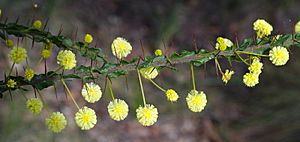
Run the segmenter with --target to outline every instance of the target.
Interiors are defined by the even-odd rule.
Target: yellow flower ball
[[[256,32],[257,36],[257,38],[262,38],[266,36],[269,36],[273,30],[272,24],[271,26],[269,23],[262,19],[257,19],[253,24],[253,28]]]
[[[14,87],[18,84],[12,79],[10,79],[8,80],[6,85],[8,86],[6,87],[12,88],[16,88]]]
[[[9,56],[10,60],[16,63],[17,64],[19,64],[26,60],[27,56],[27,52],[25,48],[18,47],[14,47],[10,52],[8,56]]]
[[[219,38],[218,36],[217,41],[215,48],[218,50],[219,50],[223,51],[227,49],[227,47],[229,47],[233,46],[233,45],[232,41],[226,38],[220,37]]]
[[[43,106],[43,104],[41,100],[37,98],[30,98],[32,99],[28,99],[26,103],[26,105],[27,109],[35,115],[39,114],[42,110]]]
[[[41,52],[41,56],[43,59],[47,59],[51,56],[52,52],[53,44],[50,42],[46,42],[48,43],[44,43],[44,47]]]
[[[280,66],[284,65],[288,62],[289,58],[289,53],[287,49],[281,46],[276,46],[278,47],[274,47],[270,50],[269,54],[269,58],[275,66]]]
[[[262,64],[258,58],[255,58],[252,62],[248,68],[248,69],[250,72],[251,73],[257,74],[261,74],[263,66],[263,62]]]
[[[10,48],[11,46],[12,48],[14,44],[13,40],[7,39],[5,42],[6,46]]]
[[[110,102],[107,108],[108,110],[108,112],[111,118],[116,121],[120,121],[125,119],[127,117],[129,110],[127,103],[123,100],[119,99],[114,99],[114,100]]]
[[[179,97],[176,91],[172,89],[168,89],[165,93],[166,96],[168,100],[172,102],[176,102],[177,101]]]
[[[92,109],[85,106],[79,110],[75,115],[75,121],[77,125],[82,129],[80,130],[88,130],[92,128],[96,125],[97,121],[97,117],[95,111]]]
[[[39,20],[35,20],[33,24],[33,27],[36,29],[40,29],[42,26],[42,22]]]
[[[142,76],[147,79],[152,79],[156,78],[156,77],[158,74],[158,72],[156,68],[154,67],[146,67],[148,68],[143,68],[139,70]]]
[[[189,109],[193,112],[201,112],[205,107],[207,103],[207,100],[206,95],[202,90],[200,93],[196,90],[191,90],[188,94],[187,98],[186,96],[186,101]]]
[[[163,53],[161,49],[156,49],[154,53],[155,53],[156,56],[161,56]]]
[[[131,53],[132,47],[130,43],[125,40],[125,39],[121,37],[117,37],[113,42],[111,46],[113,55],[117,57],[119,59],[126,57],[127,57],[127,55]]]
[[[72,51],[68,50],[63,50],[59,52],[57,56],[57,63],[63,67],[64,69],[69,70],[75,67],[76,65],[76,57],[74,53]]]
[[[25,71],[25,75],[24,75],[26,80],[30,81],[34,76],[34,70],[30,68],[26,68]]]
[[[246,73],[243,77],[243,81],[245,85],[249,87],[253,87],[259,83],[259,74],[253,73]]]
[[[92,82],[90,83],[86,83],[84,84],[82,89],[81,92],[82,95],[86,101],[90,103],[94,103],[98,101],[99,101],[102,96],[102,92],[100,86]]]
[[[65,129],[66,125],[67,125],[67,121],[63,113],[59,112],[54,112],[47,118],[46,119],[46,125],[48,128],[50,130],[55,133],[59,133],[60,132],[64,129]]]
[[[89,44],[90,43],[94,40],[93,39],[92,35],[88,34],[86,34],[84,38],[84,41]]]
[[[141,124],[144,126],[150,126],[152,125],[157,121],[158,117],[158,111],[156,107],[154,105],[150,104],[146,104],[143,108],[143,106],[139,106],[136,110],[136,115],[139,122]]]
[[[295,33],[300,33],[300,21],[299,21],[295,24],[294,31],[295,29]]]
[[[229,83],[228,82],[231,78],[234,73],[234,71],[229,71],[231,70],[226,69],[224,74],[222,75],[222,79],[225,84]]]

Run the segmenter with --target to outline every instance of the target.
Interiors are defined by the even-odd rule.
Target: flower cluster
[[[156,49],[154,53],[156,57],[157,56],[161,56],[163,53],[161,49]]]
[[[50,42],[48,42],[44,44],[44,47],[41,52],[41,56],[43,59],[47,59],[51,56],[52,52],[53,44]]]
[[[102,96],[102,92],[100,86],[91,82],[92,83],[87,83],[83,85],[83,89],[82,87],[81,93],[85,100],[90,103],[94,103],[98,101],[99,101]]]
[[[191,90],[188,94],[186,98],[187,105],[189,109],[193,112],[201,112],[205,107],[207,103],[206,95],[202,90],[200,93],[196,90]]]
[[[227,69],[226,69],[224,74],[223,72],[222,79],[225,84],[229,83],[228,82],[231,78],[234,73],[234,71],[230,71]]]
[[[93,39],[92,35],[88,34],[86,34],[84,38],[85,43],[89,43],[88,44],[92,43]]]
[[[79,110],[75,115],[75,121],[77,125],[82,129],[80,130],[88,130],[92,128],[96,125],[97,121],[97,117],[95,111],[92,109],[85,106]]]
[[[76,57],[74,53],[72,51],[68,50],[63,50],[59,52],[57,56],[57,63],[63,67],[64,69],[69,70],[75,67],[76,65]]]
[[[147,79],[152,79],[156,78],[156,77],[158,74],[158,72],[156,68],[154,67],[146,67],[148,68],[143,68],[139,70],[142,76]]]
[[[19,47],[14,47],[10,52],[8,56],[9,56],[9,57],[14,63],[19,64],[23,62],[27,57],[27,52],[25,48]]]
[[[272,24],[271,26],[269,23],[262,19],[257,19],[253,24],[253,28],[256,32],[257,36],[257,38],[262,38],[266,36],[269,36],[273,30]]]
[[[295,25],[294,29],[295,33],[300,33],[300,21],[298,21]]]
[[[127,57],[127,55],[131,53],[132,47],[130,43],[128,41],[121,37],[117,37],[113,42],[111,46],[112,52],[114,56],[115,56],[119,59]]]
[[[14,87],[18,84],[12,79],[10,79],[8,80],[6,85],[8,86],[6,87],[12,88],[16,88]]]
[[[31,81],[31,80],[34,76],[34,70],[30,68],[26,68],[25,71],[25,75],[24,76],[26,80]]]
[[[33,24],[33,27],[36,29],[40,29],[42,26],[42,22],[39,20],[35,20]]]
[[[108,106],[107,105],[108,112],[111,118],[116,121],[120,121],[125,119],[127,117],[129,110],[127,103],[123,100],[119,99],[114,99],[114,100],[110,102]]]
[[[233,45],[232,41],[226,38],[220,37],[218,37],[217,40],[217,42],[215,46],[216,49],[219,50],[223,51],[227,49],[227,47],[229,47],[233,46]]]
[[[66,126],[67,125],[67,121],[63,113],[59,112],[54,112],[47,118],[46,119],[46,126],[47,126],[49,130],[53,131],[54,133],[58,133],[62,131]]]
[[[249,87],[253,87],[259,83],[259,76],[262,72],[263,64],[261,63],[259,58],[257,57],[253,57],[252,62],[248,68],[249,72],[250,73],[246,73],[243,77],[243,81],[245,85]]]
[[[171,89],[168,89],[165,93],[166,96],[168,100],[172,102],[176,102],[177,101],[179,97],[175,90]]]
[[[269,54],[270,58],[269,58],[272,62],[274,65],[279,66],[285,65],[289,59],[289,53],[287,49],[281,46],[275,46],[277,47],[273,47],[270,51]]]
[[[136,116],[139,122],[140,123],[144,126],[150,126],[154,124],[157,120],[158,116],[158,111],[156,107],[154,105],[150,104],[146,104],[145,106],[139,106],[136,110]]]
[[[32,99],[28,99],[26,103],[26,106],[29,111],[36,115],[38,114],[42,111],[43,105],[42,101],[40,99],[36,98],[30,98]]]

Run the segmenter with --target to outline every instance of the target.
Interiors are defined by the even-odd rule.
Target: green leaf
[[[77,79],[81,79],[81,77],[79,75],[75,74],[67,74],[69,75],[64,75],[63,78],[65,79],[72,78]]]
[[[62,43],[65,47],[70,48],[73,46],[73,43],[71,39],[67,38],[63,40]]]
[[[111,73],[108,74],[108,77],[111,78],[116,78],[120,76],[122,76],[128,74],[128,71],[124,70],[119,70],[115,71]]]

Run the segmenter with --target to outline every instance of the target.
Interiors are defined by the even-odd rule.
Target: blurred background
[[[97,104],[87,104],[80,94],[81,85],[79,81],[71,81],[69,85],[80,106],[87,105],[97,110],[98,124],[91,131],[81,131],[76,125],[73,118],[76,109],[71,100],[66,100],[62,86],[58,85],[58,99],[56,100],[53,87],[43,90],[42,93],[46,101],[44,110],[40,116],[34,116],[26,110],[25,99],[21,96],[22,92],[29,98],[34,96],[32,92],[15,91],[12,102],[7,94],[0,101],[0,142],[38,142],[42,141],[73,142],[89,141],[94,142],[115,142],[119,141],[128,142],[168,141],[190,142],[300,142],[300,136],[300,80],[299,76],[300,70],[299,50],[292,49],[289,62],[284,67],[275,67],[267,59],[263,60],[264,64],[263,73],[260,78],[260,84],[253,88],[246,88],[242,82],[242,75],[247,72],[247,66],[234,62],[233,67],[236,73],[228,84],[224,85],[221,80],[216,74],[213,62],[208,63],[205,71],[203,67],[196,68],[196,76],[197,88],[206,92],[208,99],[208,104],[203,113],[193,113],[188,110],[184,99],[192,87],[191,86],[188,64],[177,65],[178,71],[163,70],[155,81],[165,88],[174,88],[180,95],[179,103],[170,103],[166,101],[164,94],[144,79],[146,97],[148,102],[157,106],[160,114],[157,123],[150,127],[143,127],[135,120],[135,110],[142,102],[136,72],[128,74],[128,90],[124,76],[113,80],[114,95],[127,101],[130,108],[130,115],[125,121],[115,122],[109,118],[106,107],[110,99],[108,93],[104,94],[102,99]],[[193,50],[193,44],[197,43],[198,47],[213,50],[217,36],[223,36],[233,40],[254,37],[252,24],[257,18],[262,18],[272,24],[274,29],[273,34],[292,33],[294,25],[300,18],[299,8],[300,0],[262,0],[258,1],[248,0],[129,0],[0,0],[0,6],[4,17],[8,17],[8,21],[13,22],[19,17],[19,22],[28,26],[33,19],[40,19],[44,22],[49,19],[48,27],[50,32],[56,35],[62,26],[64,35],[80,41],[86,33],[91,33],[94,37],[93,45],[103,49],[106,55],[111,56],[111,61],[115,61],[110,50],[111,43],[115,37],[121,36],[129,40],[133,47],[133,52],[127,59],[142,54],[141,41],[144,47],[146,55],[152,55],[154,50],[160,48],[167,54],[181,50]],[[52,111],[61,111],[67,115],[68,125],[62,133],[54,134],[47,130],[44,120]],[[0,71],[2,75],[8,62],[6,55],[8,51],[1,40],[1,51]],[[29,63],[32,68],[37,62],[41,45],[37,44],[35,49],[29,51]],[[52,61],[48,62],[49,69],[54,70],[57,66],[53,53]],[[221,60],[223,70],[230,67],[225,59]],[[36,67],[37,72],[42,73],[45,65],[41,64]],[[29,49],[31,41],[21,43]],[[98,83],[104,88],[104,80]],[[20,70],[26,65],[16,66]],[[83,59],[82,64],[87,63]]]

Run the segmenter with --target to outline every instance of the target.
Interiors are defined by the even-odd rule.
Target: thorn
[[[63,26],[62,28],[63,25],[61,24],[58,34],[58,36],[60,36],[63,30]]]
[[[77,38],[78,30],[78,26],[76,26],[74,39],[75,41]]]
[[[49,20],[49,18],[47,18],[44,26],[43,31],[45,30],[48,24]]]
[[[193,43],[194,49],[197,53],[198,49],[198,46],[196,40],[196,36],[197,35],[193,34]]]
[[[143,60],[145,58],[145,54],[143,44],[141,40],[140,39],[140,43],[142,50],[142,54]]]
[[[53,86],[54,88],[55,94],[57,103],[59,103],[58,98],[57,90],[56,85],[56,84],[55,82]]]
[[[21,17],[18,16],[15,22],[16,25],[19,21],[19,18]]]
[[[18,72],[17,67],[15,68],[16,76],[18,76]]]
[[[33,49],[35,41],[34,42],[35,38],[33,38],[32,42],[31,46],[32,44],[31,49]]]

